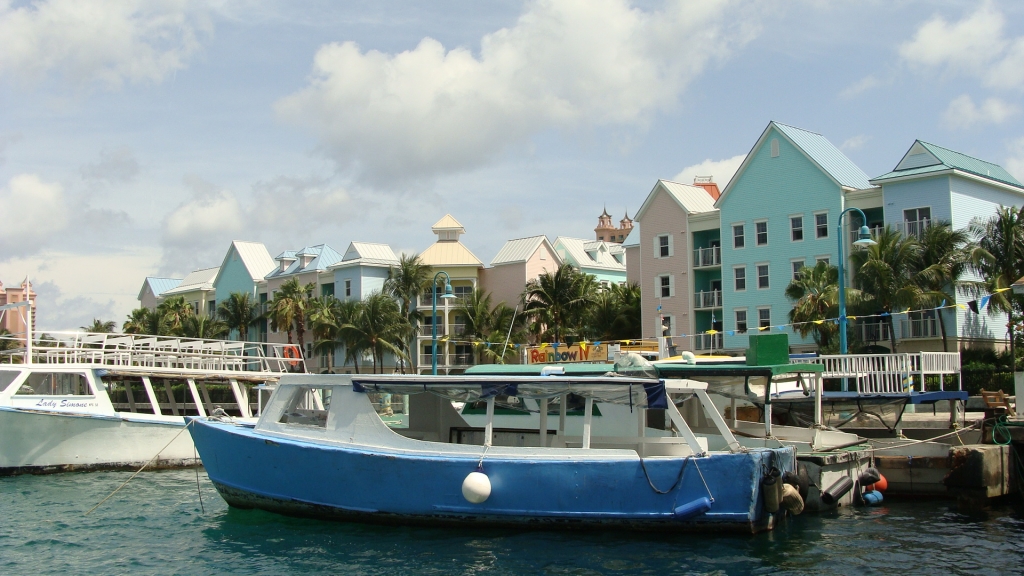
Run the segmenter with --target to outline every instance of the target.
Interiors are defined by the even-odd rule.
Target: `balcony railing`
[[[454,353],[444,354],[442,346],[438,347],[437,360],[438,366],[448,367],[457,366],[466,366],[473,365],[475,360],[473,354],[469,353],[462,353],[458,354]],[[420,354],[420,361],[419,366],[422,368],[429,368],[432,364],[432,357],[430,353]]]
[[[884,322],[856,322],[854,329],[862,342],[871,343],[890,340],[890,336],[889,325]]]
[[[699,351],[710,350],[719,350],[723,348],[723,336],[720,332],[715,334],[700,334],[695,336],[695,341],[694,348]]]
[[[721,248],[717,246],[705,248],[698,248],[694,250],[693,268],[699,268],[712,267],[721,266]]]
[[[432,337],[432,332],[433,326],[430,324],[421,324],[419,327],[419,336]],[[445,326],[442,324],[437,324],[437,336],[440,337],[445,335]]]
[[[913,339],[936,338],[941,337],[941,332],[937,318],[919,318],[901,321],[901,334],[903,339]]]
[[[694,308],[699,309],[722,308],[722,290],[715,290],[713,291],[703,291],[695,293],[695,299]]]
[[[897,224],[897,228],[903,235],[908,237],[912,236],[920,240],[922,237],[926,229],[932,225],[933,221],[927,218],[914,221],[904,221]]]
[[[472,294],[461,293],[452,298],[441,298],[442,293],[439,293],[437,299],[437,307],[442,308],[446,307],[450,309],[468,305],[470,301]],[[418,308],[432,308],[433,304],[433,295],[428,291],[418,296]]]

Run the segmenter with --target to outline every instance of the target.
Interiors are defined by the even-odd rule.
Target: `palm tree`
[[[375,291],[362,301],[353,323],[341,326],[343,330],[349,331],[362,348],[370,350],[373,358],[373,373],[377,373],[378,362],[383,373],[384,353],[389,352],[398,358],[406,357],[403,344],[410,328],[401,315],[401,311],[397,303],[388,295]]]
[[[80,327],[82,331],[93,333],[113,333],[117,325],[115,321],[104,321],[94,318],[90,326],[84,326]]]
[[[460,336],[472,340],[485,340],[493,331],[492,300],[491,294],[483,290],[474,290],[470,297],[462,300],[462,304],[454,311],[464,319],[465,327],[463,332]],[[479,346],[475,346],[474,354],[479,351]],[[478,357],[475,363],[480,363]]]
[[[838,268],[820,260],[814,267],[804,267],[786,288],[785,295],[795,303],[789,314],[789,318],[797,332],[803,337],[813,334],[814,341],[822,351],[830,349],[832,341],[838,330],[836,325],[825,320],[838,317]],[[847,288],[847,300],[856,291]]]
[[[923,301],[921,288],[917,280],[917,265],[920,260],[920,246],[915,236],[904,236],[891,226],[887,226],[878,235],[875,245],[869,246],[864,250],[855,252],[850,256],[854,262],[855,278],[867,304],[873,305],[874,310],[885,314],[884,318],[889,328],[891,351],[896,353],[896,341],[893,326],[892,314],[900,310],[914,308]]]
[[[312,282],[304,286],[300,284],[297,278],[293,277],[282,284],[270,303],[268,313],[271,319],[272,329],[277,331],[283,328],[287,334],[287,343],[292,344],[292,329],[296,331],[300,349],[304,350],[306,322],[306,312],[307,304],[315,287]]]
[[[411,351],[414,346],[415,329],[418,323],[418,315],[415,310],[416,298],[430,286],[430,267],[422,263],[418,255],[408,255],[404,254],[400,257],[398,266],[390,267],[388,278],[385,282],[383,292],[398,300],[400,304],[400,312],[407,322],[413,329],[406,344],[406,349]]]
[[[922,291],[922,300],[925,305],[939,307],[944,302],[955,302],[954,292],[977,292],[976,283],[963,280],[969,266],[969,255],[968,246],[971,241],[970,233],[966,229],[954,230],[949,221],[937,221],[925,229],[919,240],[920,247],[917,278]],[[947,337],[944,320],[945,312],[939,309],[938,317],[944,352],[948,350]]]
[[[564,263],[553,273],[547,272],[528,282],[522,298],[525,305],[524,311],[534,317],[538,325],[543,325],[553,336],[555,342],[562,342],[563,335],[578,335],[582,331],[586,311],[595,302],[598,286],[595,277],[578,271],[570,263]]]
[[[596,297],[594,306],[591,308],[587,324],[587,332],[589,336],[599,340],[617,340],[639,338],[642,334],[640,305],[641,295],[640,288],[637,282],[625,285],[613,284],[606,290],[600,291]]]
[[[259,318],[259,303],[247,293],[241,292],[234,292],[229,295],[228,299],[221,302],[217,308],[217,314],[229,330],[238,330],[239,341],[248,341],[248,328],[256,323]]]
[[[978,240],[970,255],[970,267],[982,276],[985,288],[991,296],[988,304],[990,313],[1007,313],[1009,320],[1007,326],[1010,342],[1011,371],[1016,371],[1014,335],[1012,317],[1021,312],[1024,307],[1021,296],[1014,294],[1012,290],[1006,290],[1011,284],[1024,275],[1024,207],[1000,207],[995,214],[987,220],[974,220],[969,226],[970,233]]]
[[[185,319],[182,326],[181,335],[190,338],[213,339],[222,339],[228,334],[229,328],[225,322],[208,316],[204,314],[192,315]]]
[[[13,349],[20,347],[20,341],[14,337],[12,333],[6,329],[0,327],[0,352]],[[10,363],[10,357],[6,357],[5,360]]]
[[[311,299],[308,304],[307,316],[314,340],[314,353],[328,357],[328,366],[333,366],[333,356],[338,344],[338,338],[340,330],[340,325],[338,321],[340,307],[343,303],[332,295],[325,295]]]
[[[158,305],[157,311],[166,327],[166,332],[170,334],[181,334],[182,327],[186,318],[194,315],[194,311],[193,306],[186,302],[184,296],[176,296],[167,299]]]

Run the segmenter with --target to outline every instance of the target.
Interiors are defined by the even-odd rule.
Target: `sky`
[[[30,276],[37,292],[38,328],[70,331],[98,319],[124,322],[147,276],[182,277],[192,270],[219,265],[232,240],[262,241],[272,254],[325,242],[342,253],[351,241],[388,243],[396,252],[419,253],[436,239],[429,227],[449,212],[467,228],[462,240],[486,265],[507,240],[541,234],[590,238],[604,206],[617,219],[634,213],[660,178],[690,183],[695,175],[711,175],[723,187],[767,125],[774,120],[823,134],[873,178],[892,169],[917,138],[1002,165],[1024,181],[1024,4],[1017,2],[779,0],[775,1],[475,0],[404,1],[134,0],[0,0],[0,281],[10,287]]]

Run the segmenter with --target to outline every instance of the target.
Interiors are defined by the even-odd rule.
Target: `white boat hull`
[[[77,470],[118,469],[138,468],[153,460],[149,468],[181,467],[199,464],[190,435],[182,431],[185,425],[183,418],[176,422],[168,422],[165,416],[162,422],[150,421],[121,414],[109,415],[76,414],[65,412],[46,412],[0,407],[0,476],[24,473],[44,473]]]

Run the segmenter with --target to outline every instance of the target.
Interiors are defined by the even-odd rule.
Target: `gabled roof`
[[[232,250],[237,252],[250,277],[253,282],[263,279],[276,267],[274,260],[270,255],[265,246],[261,242],[237,241],[232,242],[225,256],[220,269],[224,269]],[[212,283],[217,284],[219,277],[219,273]]]
[[[504,245],[490,263],[490,266],[495,266],[516,263],[525,263],[531,258],[542,245],[546,245],[548,250],[557,257],[554,249],[545,235],[540,235],[531,237],[509,240]]]
[[[331,266],[331,268],[338,268],[350,266],[361,265],[396,266],[400,263],[398,258],[389,245],[385,244],[358,242],[351,242],[346,252],[340,261]]]
[[[771,120],[725,188],[715,206],[719,206],[732,189],[755,156],[754,151],[763,146],[774,129],[785,138],[838,185],[845,188],[864,189],[872,186],[867,175],[844,154],[827,139],[820,134],[776,122]]]
[[[707,212],[716,210],[714,199],[703,187],[691,186],[669,180],[659,179],[634,217],[636,221],[640,222],[657,194],[662,191],[672,198],[686,213],[696,213]]]
[[[163,297],[175,295],[198,290],[212,290],[214,285],[214,280],[219,275],[220,267],[211,268],[196,270],[187,275],[176,287],[161,293]]]
[[[275,259],[281,262],[290,262],[289,266],[283,271],[278,266],[264,277],[268,279],[291,275],[325,270],[330,266],[342,260],[342,256],[326,244],[308,246],[296,251],[285,251]],[[313,257],[307,264],[303,264],[304,257]]]
[[[141,299],[147,286],[155,297],[159,296],[164,292],[175,288],[181,284],[182,279],[178,279],[157,277],[146,277],[142,288],[137,299]],[[0,287],[2,287],[2,283],[0,283]]]
[[[892,171],[871,179],[872,184],[888,180],[949,170],[956,170],[1019,188],[1024,189],[1024,185],[999,165],[974,158],[958,152],[919,140],[916,141]]]
[[[483,263],[467,248],[461,242],[455,241],[438,241],[419,254],[419,258],[423,264],[434,267],[445,266],[474,266],[483,267]]]
[[[626,266],[615,259],[611,250],[612,244],[601,241],[594,241],[575,238],[557,237],[554,243],[556,253],[565,261],[569,261],[581,269],[595,269],[626,272]],[[619,252],[623,251],[622,246],[614,245]],[[560,252],[560,250],[565,252],[564,258]]]
[[[640,245],[640,226],[636,225],[631,231],[624,240],[621,245],[622,245],[624,249]]]
[[[464,233],[465,231],[464,227],[452,216],[447,214],[432,226],[432,231],[436,232],[442,230],[458,230]]]

